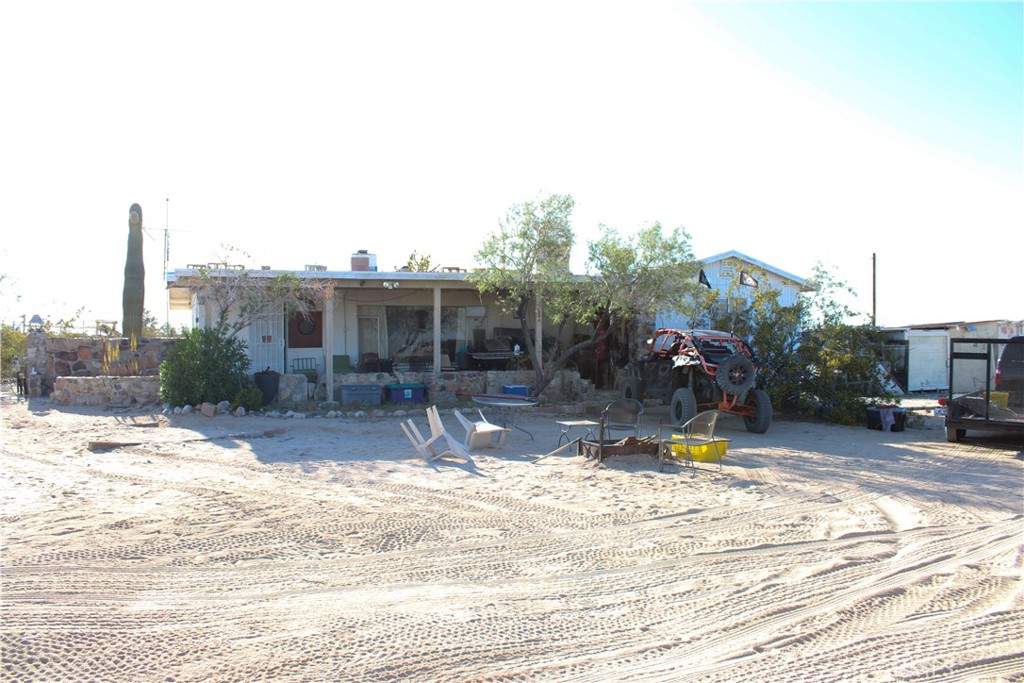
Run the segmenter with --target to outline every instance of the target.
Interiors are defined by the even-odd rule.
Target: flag
[[[699,274],[699,284],[703,285],[711,289],[712,287],[704,271],[702,269]]]
[[[754,287],[758,287],[758,281],[752,276],[746,272],[741,272],[740,279],[740,284],[745,286]]]

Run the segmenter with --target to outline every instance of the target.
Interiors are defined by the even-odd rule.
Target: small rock
[[[184,414],[191,414],[194,410],[193,406],[187,404],[181,408],[181,413]]]
[[[233,412],[234,416],[239,417],[245,416],[246,415],[246,411],[244,407],[245,406],[240,406]]]

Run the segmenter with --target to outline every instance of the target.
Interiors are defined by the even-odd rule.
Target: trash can
[[[256,386],[260,391],[262,395],[262,405],[267,405],[273,403],[277,396],[279,388],[280,374],[272,370],[268,367],[266,370],[255,373],[254,378]]]

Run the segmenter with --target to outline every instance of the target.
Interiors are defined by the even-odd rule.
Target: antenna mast
[[[167,332],[170,333],[170,326],[169,313],[170,307],[169,303],[170,293],[166,286],[167,276],[167,271],[169,260],[169,197],[165,199],[165,222],[163,260],[164,288],[166,292],[166,313],[165,320],[167,328]]]

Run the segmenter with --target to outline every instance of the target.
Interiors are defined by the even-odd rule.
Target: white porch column
[[[433,366],[435,375],[441,373],[441,289],[438,285],[433,288],[433,348]]]
[[[325,400],[334,401],[334,375],[333,366],[334,344],[333,340],[334,326],[334,291],[331,287],[323,295],[323,323],[322,338],[324,362],[324,382],[326,386],[326,393]]]

